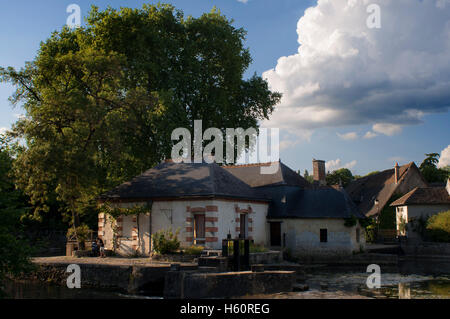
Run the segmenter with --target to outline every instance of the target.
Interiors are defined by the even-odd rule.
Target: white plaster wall
[[[409,239],[421,239],[420,235],[414,231],[414,227],[411,225],[412,221],[416,220],[420,218],[427,218],[438,213],[450,210],[450,205],[411,205],[407,206],[400,206],[396,208],[397,222],[397,229],[399,229],[400,217],[401,215],[407,222],[408,220],[406,235]],[[403,208],[403,214],[399,212],[399,207]]]
[[[216,249],[221,249],[221,240],[227,238],[229,231],[234,239],[239,236],[239,232],[236,231],[236,227],[240,227],[240,223],[236,221],[236,217],[240,217],[240,214],[236,213],[236,204],[241,209],[247,209],[251,207],[252,212],[247,216],[253,221],[248,223],[248,227],[253,230],[248,232],[249,237],[252,237],[255,243],[258,244],[268,246],[267,231],[268,231],[266,218],[268,209],[268,203],[262,203],[239,201],[235,201],[215,200],[213,204],[218,206],[219,216],[219,242]]]
[[[183,240],[186,237],[192,236],[192,234],[188,234],[185,230],[187,226],[186,221],[186,217],[193,217],[192,213],[187,212],[187,207],[193,208],[211,206],[217,206],[218,212],[206,212],[206,217],[217,217],[217,222],[207,222],[205,227],[218,227],[218,233],[207,233],[206,236],[210,236],[217,237],[218,241],[205,243],[205,247],[211,249],[221,249],[222,239],[226,238],[229,232],[231,233],[233,238],[239,236],[235,228],[240,226],[236,219],[236,204],[241,209],[246,209],[250,206],[253,212],[248,215],[253,220],[248,226],[253,229],[248,235],[254,238],[255,243],[266,244],[266,219],[268,204],[264,203],[251,203],[243,201],[237,201],[214,199],[209,200],[171,201],[162,201],[154,202],[152,208],[152,233],[162,229],[170,228],[174,231],[180,228],[180,240],[183,247],[189,246],[193,243],[188,243]],[[172,210],[172,221],[163,213]]]
[[[396,210],[396,228],[398,233],[403,236],[407,236],[408,234],[408,227],[405,228],[407,229],[403,232],[405,233],[400,233],[400,227],[401,219],[402,219],[407,222],[408,222],[409,218],[408,217],[408,207],[406,206],[399,206],[395,208]]]
[[[334,255],[348,255],[355,251],[358,252],[362,249],[365,249],[365,232],[359,225],[352,227],[345,227],[343,219],[283,219],[281,225],[281,233],[286,235],[286,248],[290,249],[293,254],[299,256]],[[328,237],[328,241],[324,243],[320,242],[320,229],[327,229]],[[360,227],[360,242],[358,243],[356,239],[356,228]]]
[[[428,217],[444,211],[450,210],[450,205],[410,205],[412,206],[408,206],[408,217],[411,218],[416,218],[421,216]]]
[[[193,217],[193,213],[187,211],[187,207],[194,208],[212,206],[217,206],[217,212],[211,211],[205,212],[206,217],[216,217],[217,221],[213,222],[207,221],[205,226],[211,228],[218,227],[218,232],[207,232],[205,237],[218,238],[216,242],[206,242],[205,247],[209,249],[221,249],[221,242],[231,232],[233,238],[237,237],[239,233],[235,229],[241,225],[235,218],[240,216],[236,212],[236,205],[241,209],[246,209],[250,206],[252,211],[248,216],[252,221],[247,226],[252,230],[247,234],[252,237],[257,244],[267,245],[268,241],[268,230],[266,220],[268,205],[267,203],[261,203],[213,199],[202,200],[156,201],[152,203],[151,214],[145,215],[141,214],[139,218],[139,232],[140,246],[137,240],[133,240],[133,235],[138,235],[131,231],[133,227],[137,227],[137,222],[133,222],[133,216],[122,216],[122,232],[123,236],[119,238],[116,253],[123,255],[130,255],[134,254],[133,246],[139,246],[138,251],[143,254],[149,255],[151,251],[151,235],[160,230],[170,229],[174,232],[179,231],[178,237],[182,247],[192,246],[192,242],[187,242],[186,238],[193,237],[193,233],[187,231],[187,227],[193,227],[193,223],[186,222],[188,217]],[[105,243],[107,249],[113,249],[113,219],[107,218],[103,228],[103,236]],[[116,204],[117,207],[128,208],[138,205],[147,205],[141,202],[139,203],[124,203]]]
[[[117,241],[116,254],[127,256],[134,255],[136,251],[133,247],[137,247],[137,252],[148,256],[151,239],[149,230],[150,214],[150,209],[148,214],[140,214],[139,219],[139,224],[136,216],[136,222],[133,222],[133,216],[121,216],[123,221],[122,224],[122,236],[119,237]],[[103,228],[103,239],[106,249],[110,250],[114,250],[114,235],[113,228],[117,222],[110,216],[106,216],[106,221]],[[144,202],[137,202],[133,203],[119,203],[112,205],[121,208],[131,208],[137,206],[143,206],[148,204]],[[134,232],[132,229],[139,226],[138,232]],[[138,236],[138,238],[134,240],[133,236]]]

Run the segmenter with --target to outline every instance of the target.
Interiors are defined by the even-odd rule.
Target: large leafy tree
[[[12,148],[14,148],[4,136],[0,135],[0,244],[0,297],[1,295],[1,285],[2,281],[6,275],[11,274],[17,275],[30,269],[31,265],[29,257],[32,252],[24,239],[21,218],[27,214],[27,208],[26,206],[27,200],[23,193],[16,189],[13,182],[12,170],[13,160],[12,154],[15,152]]]
[[[349,183],[354,180],[353,174],[352,173],[349,169],[345,168],[342,168],[327,174],[326,179],[327,185],[341,185],[344,187],[348,186]]]
[[[234,27],[230,21],[216,10],[197,18],[187,17],[170,5],[145,5],[140,9],[123,8],[119,10],[109,8],[102,12],[94,6],[87,19],[87,27],[71,30],[66,28],[54,33],[41,47],[36,58],[19,71],[12,68],[0,70],[1,79],[16,84],[17,90],[12,97],[12,103],[22,102],[27,115],[15,124],[11,135],[25,141],[26,149],[18,156],[15,167],[18,185],[29,195],[34,206],[46,210],[46,203],[52,194],[56,194],[59,201],[63,202],[75,227],[80,224],[79,215],[92,210],[97,195],[110,187],[130,178],[169,156],[172,148],[171,131],[179,126],[193,130],[194,120],[202,119],[204,128],[215,127],[224,130],[228,127],[258,127],[258,121],[268,117],[282,96],[269,90],[266,82],[258,76],[245,80],[243,74],[251,62],[249,51],[244,47],[245,31]]]
[[[438,164],[440,155],[437,153],[430,153],[425,155],[426,157],[421,164],[419,168],[426,181],[430,183],[444,183],[449,178],[450,174],[450,169],[448,166],[443,168],[438,168],[437,165]]]

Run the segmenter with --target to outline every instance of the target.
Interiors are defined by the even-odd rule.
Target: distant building
[[[405,194],[417,187],[428,187],[427,183],[415,163],[411,163],[401,166],[397,163],[393,169],[390,169],[357,179],[351,182],[345,189],[357,207],[359,212],[369,217],[378,215],[388,203],[394,194],[401,195]]]
[[[427,218],[440,212],[446,211],[450,210],[450,178],[445,187],[437,187],[415,188],[391,204],[391,206],[395,207],[396,212],[397,230],[400,235],[405,236],[409,239],[421,239],[420,234],[414,224],[418,222],[419,219],[426,220]]]
[[[345,226],[345,219],[363,217],[346,193],[329,187],[314,187],[303,178],[281,162],[222,167],[216,164],[198,163],[174,163],[166,161],[101,196],[100,201],[116,207],[131,207],[137,205],[148,207],[148,212],[139,216],[122,216],[115,220],[104,214],[99,214],[99,235],[105,240],[107,249],[112,249],[115,241],[117,253],[124,255],[139,254],[150,255],[152,248],[151,235],[160,230],[167,229],[180,230],[180,239],[182,247],[200,245],[210,249],[221,249],[221,241],[229,235],[234,238],[239,237],[251,239],[257,244],[279,248],[285,247],[290,249],[294,255],[328,255],[332,254],[347,255],[364,248],[365,242],[364,233],[358,224]],[[325,170],[324,161],[315,161],[314,169],[315,183],[324,186]],[[278,164],[278,171],[274,174],[261,174],[261,165]]]

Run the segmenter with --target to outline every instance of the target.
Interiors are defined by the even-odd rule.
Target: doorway
[[[273,246],[281,246],[281,222],[270,222],[270,245]]]

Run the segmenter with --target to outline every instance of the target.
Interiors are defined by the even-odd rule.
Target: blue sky
[[[282,161],[294,169],[311,170],[311,158],[333,161],[329,167],[341,167],[347,165],[356,174],[365,174],[371,171],[391,168],[397,160],[401,164],[413,161],[420,165],[425,153],[443,151],[450,143],[450,116],[445,101],[448,95],[436,93],[428,99],[423,98],[423,110],[418,102],[414,109],[419,109],[420,115],[413,118],[403,116],[410,109],[396,104],[392,105],[392,117],[387,116],[391,109],[371,104],[366,111],[358,111],[366,108],[358,104],[359,109],[327,121],[309,121],[293,118],[293,122],[285,126],[275,115],[273,124],[280,127],[281,142],[286,141],[280,155]],[[228,17],[234,19],[234,25],[246,29],[248,33],[246,45],[250,48],[253,62],[245,76],[250,76],[255,72],[260,75],[276,67],[278,58],[292,56],[285,62],[294,67],[301,57],[295,56],[299,51],[297,24],[305,13],[305,9],[317,5],[317,0],[249,0],[245,3],[234,0],[181,0],[165,2],[173,4],[187,15],[198,16],[216,6]],[[52,31],[60,29],[66,22],[68,15],[65,10],[70,3],[79,4],[84,17],[93,3],[103,9],[108,5],[117,8],[121,6],[140,7],[144,1],[90,1],[80,0],[64,1],[58,0],[34,1],[17,0],[13,2],[3,2],[0,14],[0,65],[19,68],[34,58],[41,42],[47,38]],[[13,109],[8,100],[14,89],[10,86],[0,83],[0,128],[8,128],[22,111],[18,108]],[[309,66],[300,70],[309,76],[308,81],[319,81],[324,87],[328,82],[313,74],[326,74],[328,81],[335,78],[340,82],[337,69]],[[299,74],[290,76],[269,74],[270,84],[279,87],[298,83],[298,87],[304,87],[304,79]],[[329,29],[323,29],[331,34],[334,29],[344,30],[352,27],[337,19],[329,19]],[[439,14],[442,21],[450,21],[449,7],[436,12],[432,8],[424,19]],[[286,101],[280,108],[296,107],[310,110],[305,99],[298,101],[292,98],[289,105]],[[305,33],[313,36],[321,30],[304,19]],[[327,95],[325,108],[336,110],[342,101],[336,103]],[[395,9],[393,5],[382,9],[386,22],[392,16]],[[449,77],[444,74],[444,80],[450,79],[450,71],[445,69],[436,74],[430,67],[428,74],[432,78],[448,71]],[[357,99],[354,91],[349,91],[345,105],[350,105]],[[334,38],[336,47],[349,43],[345,37]],[[399,68],[395,74],[390,74],[391,79],[399,75],[409,78],[405,70]],[[412,80],[409,84],[418,92],[422,87]],[[386,41],[391,37],[389,26],[384,29]],[[362,138],[369,131],[376,135],[372,138]],[[311,47],[319,47],[319,41],[313,39]],[[441,98],[439,106],[428,106]],[[377,124],[389,123],[377,131]],[[315,9],[330,12],[324,6]],[[334,11],[332,18],[338,17],[340,12]],[[347,63],[338,65],[343,74],[341,67],[348,67]],[[410,97],[402,96],[401,101],[408,101]],[[379,42],[379,33],[372,36]],[[307,132],[298,133],[304,126]],[[420,35],[420,30],[410,30],[415,33]],[[392,134],[384,129],[393,128]],[[435,29],[439,30],[440,25],[436,22]],[[393,51],[384,54],[397,55]],[[421,8],[418,12],[429,12]],[[423,83],[428,83],[430,79],[424,79]],[[287,99],[291,96],[287,90]],[[360,77],[354,82],[361,82]],[[312,116],[318,113],[307,113]],[[358,117],[351,115],[357,113]]]

